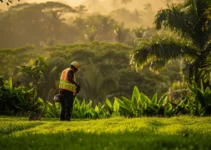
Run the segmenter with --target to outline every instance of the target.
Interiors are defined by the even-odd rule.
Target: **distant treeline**
[[[142,15],[137,12],[133,13],[126,9],[119,9],[114,11],[110,13],[110,16],[106,15],[102,15],[97,13],[90,14],[85,11],[87,11],[86,7],[82,6],[77,7],[73,8],[67,5],[57,2],[49,2],[45,3],[37,4],[22,3],[10,7],[8,11],[0,11],[0,48],[10,48],[21,47],[27,44],[33,44],[39,49],[48,46],[59,44],[81,43],[88,42],[96,40],[102,41],[115,42],[115,41],[135,46],[134,40],[137,38],[145,38],[155,31],[152,29],[143,29],[141,26],[143,25],[140,16]],[[125,24],[129,24],[134,23],[141,25],[138,27],[130,29],[125,27]],[[117,21],[113,18],[123,18]]]

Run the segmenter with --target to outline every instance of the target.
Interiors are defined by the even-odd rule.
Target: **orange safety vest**
[[[65,68],[67,69],[63,70],[61,76],[60,75],[59,89],[62,89],[70,91],[74,93],[76,93],[76,85],[70,82],[69,83],[68,76],[68,71],[73,70],[70,68]],[[75,74],[72,75],[74,75],[73,79],[75,80],[73,81],[77,81],[75,79]]]

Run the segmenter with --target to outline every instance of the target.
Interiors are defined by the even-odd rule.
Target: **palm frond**
[[[162,25],[165,27],[169,27],[172,30],[177,31],[181,31],[182,34],[183,32],[183,36],[187,36],[191,37],[194,42],[199,44],[199,46],[203,45],[204,43],[203,42],[209,41],[209,37],[211,32],[211,21],[209,18],[210,14],[208,10],[210,9],[211,4],[210,0],[186,0],[184,4],[174,5],[168,6],[168,9],[161,10],[157,13],[156,18],[154,23],[156,24],[157,29],[161,29]]]
[[[202,65],[200,69],[201,71],[201,75],[202,73],[201,77],[203,80],[208,81],[210,80],[211,66],[211,41],[208,41],[205,45],[204,47],[201,55],[202,59],[201,58],[202,62],[201,61]]]
[[[188,13],[187,15],[187,11],[185,9],[183,10],[180,5],[178,6],[169,6],[169,8],[165,10],[160,11],[156,16],[155,24],[156,24],[157,29],[160,29],[162,24],[165,28],[167,27],[171,29],[172,31],[176,31],[182,33],[182,36],[194,37],[195,33],[193,29],[194,26],[197,19],[192,15]]]
[[[198,48],[194,46],[192,42],[180,37],[175,34],[167,36],[163,34],[161,37],[161,35],[157,35],[153,37],[149,40],[146,40],[141,43],[141,47],[135,51],[131,58],[131,64],[135,65],[137,69],[138,68],[142,69],[142,67],[149,63],[162,60],[163,63],[168,61],[169,60],[184,57],[187,59],[194,59],[199,56],[198,55],[198,51],[199,52]]]
[[[165,65],[170,61],[164,60],[159,59],[159,60],[152,61],[150,64],[150,69],[149,67],[150,71],[151,71],[155,73],[159,73],[159,71],[165,68]]]
[[[211,71],[211,57],[207,58],[207,60],[203,62],[203,64],[201,68],[200,67],[201,75],[201,79],[207,82],[208,81],[210,81]]]
[[[156,28],[159,29],[161,29],[162,25],[165,27],[169,27],[173,30],[183,31],[181,32],[188,35],[189,35],[189,32],[191,32],[191,29],[187,23],[187,17],[185,12],[181,10],[181,6],[180,5],[176,6],[172,6],[174,5],[170,6],[169,5],[168,9],[161,10],[156,14],[156,18],[154,23],[156,24]]]

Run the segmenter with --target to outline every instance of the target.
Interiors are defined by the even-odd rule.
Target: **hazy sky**
[[[147,26],[151,25],[154,20],[154,13],[162,8],[166,7],[166,0],[133,0],[132,3],[128,3],[127,5],[122,4],[118,4],[118,7],[113,5],[112,6],[111,0],[97,0],[103,2],[101,3],[97,3],[96,5],[90,4],[94,1],[90,0],[81,0],[20,0],[20,2],[17,1],[19,0],[13,0],[13,4],[11,4],[11,6],[15,5],[15,4],[28,2],[35,3],[43,3],[49,1],[56,1],[64,3],[73,7],[77,6],[81,4],[84,4],[89,11],[90,12],[97,12],[101,14],[107,15],[108,14],[113,10],[115,9],[119,9],[125,7],[132,12],[134,12],[134,10],[141,10],[143,11],[146,6],[146,4],[151,4],[152,9],[151,13],[149,12],[143,16],[142,17],[143,23],[144,21],[143,25]],[[1,9],[5,10],[9,8],[6,4],[5,1],[4,3],[0,3],[0,9]],[[170,1],[175,2],[181,1],[183,0],[172,0]],[[112,17],[118,20],[119,18]]]
[[[11,6],[18,3],[25,2],[33,2],[31,3],[38,2],[36,3],[51,1],[58,1],[66,3],[72,6],[77,6],[81,4],[81,3],[85,1],[86,0],[20,0],[20,2],[17,1],[19,0],[13,0],[13,4],[9,5]],[[5,4],[7,3],[1,3],[0,1],[0,9],[6,9],[9,7]]]

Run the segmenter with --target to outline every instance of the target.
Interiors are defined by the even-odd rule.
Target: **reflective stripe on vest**
[[[71,82],[68,81],[68,71],[72,70],[70,69],[72,68],[68,68],[64,70],[63,71],[60,77],[59,89],[62,89],[70,91],[74,93],[76,93],[76,85],[71,83]],[[73,77],[74,81],[77,81],[75,80],[75,76],[73,73],[74,76]]]

